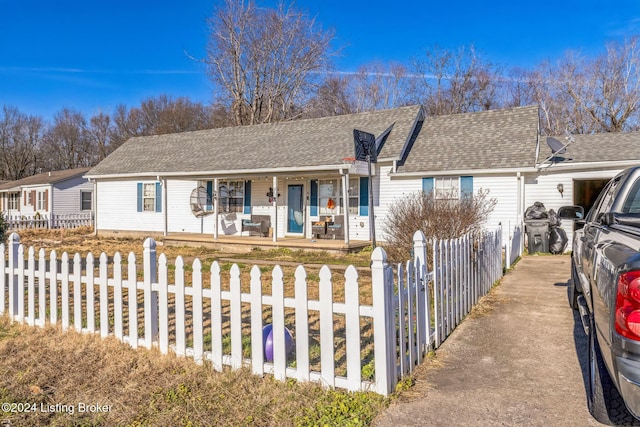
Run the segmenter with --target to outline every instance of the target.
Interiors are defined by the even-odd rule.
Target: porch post
[[[218,240],[219,230],[219,220],[218,213],[219,207],[218,203],[219,197],[218,196],[219,187],[218,178],[214,178],[213,183],[213,189],[212,194],[213,198],[214,216],[214,240]]]
[[[277,176],[273,176],[273,219],[272,230],[273,228],[272,237],[273,242],[277,242],[277,228],[278,218],[277,211],[278,205],[277,207],[278,185],[278,181]]]
[[[342,175],[343,195],[343,204],[342,202],[343,210],[343,225],[344,239],[345,245],[349,245],[349,192],[348,194],[349,186],[349,175],[348,171]]]

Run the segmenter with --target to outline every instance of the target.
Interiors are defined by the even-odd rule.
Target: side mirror
[[[579,221],[585,218],[584,212],[584,208],[581,206],[564,206],[559,209],[557,214],[560,219],[573,220]]]

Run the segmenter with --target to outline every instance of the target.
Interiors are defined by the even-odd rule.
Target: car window
[[[640,179],[636,180],[629,193],[626,199],[622,209],[622,213],[640,213]]]
[[[597,221],[602,214],[609,211],[613,202],[614,198],[615,190],[620,181],[621,177],[617,177],[610,181],[598,197],[598,199],[589,213],[587,217],[587,222]]]

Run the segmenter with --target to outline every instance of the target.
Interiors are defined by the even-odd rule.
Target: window
[[[359,187],[359,178],[350,178],[349,181],[348,195],[349,201],[349,214],[358,214],[359,210],[359,194],[360,196]]]
[[[238,212],[243,212],[244,208],[244,181],[240,180],[241,181],[220,181],[218,189],[219,205],[220,210],[225,213]]]
[[[81,210],[85,211],[87,210],[91,210],[92,208],[92,192],[90,191],[81,191],[80,195],[81,201]]]
[[[38,193],[37,191],[37,205],[36,209],[39,211],[44,210],[46,210],[46,192],[39,191]]]
[[[452,199],[459,199],[459,177],[437,177],[435,180],[435,191],[434,195],[435,199],[439,200]]]
[[[155,183],[145,183],[143,189],[143,211],[148,211],[155,212]]]
[[[17,211],[19,210],[20,194],[18,193],[10,193],[8,197],[8,209]]]
[[[430,177],[422,179],[422,188],[425,193],[428,194],[433,192],[434,198],[437,200],[458,200],[462,197],[473,197],[473,176],[452,176],[450,177]]]
[[[318,180],[319,189],[318,193],[319,199],[319,215],[333,215],[341,213],[342,199],[342,187],[340,179]],[[360,194],[359,177],[349,178],[348,199],[349,214],[359,214],[359,198]]]
[[[160,182],[145,183],[139,182],[137,185],[137,212],[162,212],[162,188]]]

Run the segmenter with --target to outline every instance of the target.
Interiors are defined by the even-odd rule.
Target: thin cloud
[[[97,69],[64,68],[53,67],[0,67],[0,72],[9,73],[49,73],[72,74],[110,74],[115,75],[119,74],[138,75],[170,75],[193,74],[199,74],[201,71],[189,70],[155,70],[151,69],[133,70],[119,70]]]

